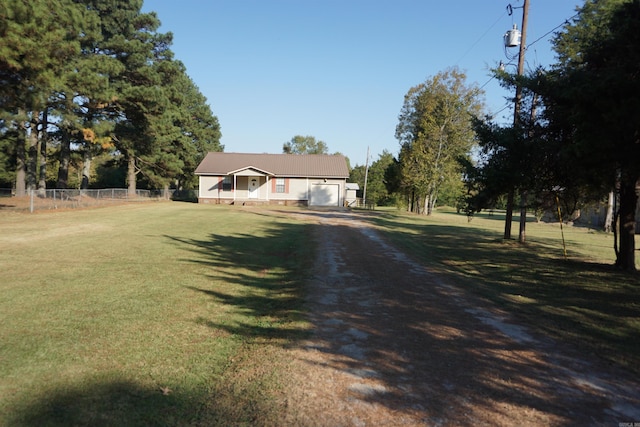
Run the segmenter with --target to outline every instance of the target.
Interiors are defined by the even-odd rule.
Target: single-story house
[[[343,206],[345,202],[346,184],[349,174],[346,158],[341,155],[319,155],[228,153],[219,152],[209,152],[194,172],[199,178],[198,203],[253,204],[267,203],[272,204],[314,206]]]

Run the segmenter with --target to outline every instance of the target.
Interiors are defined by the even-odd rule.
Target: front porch
[[[201,184],[206,183],[205,189],[199,189],[199,203],[247,205],[252,205],[267,204],[271,203],[272,189],[275,180],[271,174],[265,171],[256,170],[255,168],[245,168],[238,171],[233,171],[226,175],[208,178],[201,178]]]

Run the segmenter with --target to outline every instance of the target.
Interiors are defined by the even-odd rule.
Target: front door
[[[251,199],[257,199],[258,197],[259,183],[258,178],[249,178],[248,194],[248,198]]]

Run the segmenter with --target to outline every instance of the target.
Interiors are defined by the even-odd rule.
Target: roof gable
[[[287,177],[348,178],[349,174],[346,159],[343,155],[317,155],[307,154],[303,155],[289,154],[262,154],[240,153],[209,152],[203,160],[195,170],[195,175],[217,175],[221,176],[234,174],[247,169],[257,170],[274,176]]]
[[[233,174],[245,176],[257,176],[272,175],[274,174],[270,172],[265,170],[260,169],[250,165],[251,166],[241,167],[241,168],[237,170],[229,171],[228,174]]]

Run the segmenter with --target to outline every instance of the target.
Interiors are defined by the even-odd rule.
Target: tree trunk
[[[29,125],[30,127],[28,137],[28,147],[27,190],[32,191],[36,190],[37,181],[38,159],[38,122],[39,112],[32,112],[32,118]]]
[[[527,204],[528,204],[527,199],[528,195],[526,191],[522,191],[521,194],[520,218],[519,227],[519,243],[526,243],[526,226]]]
[[[435,205],[437,201],[437,197],[435,193],[431,193],[431,194],[427,196],[425,204],[426,206],[426,215],[428,216],[432,215]]]
[[[507,198],[507,205],[505,219],[505,225],[504,234],[503,238],[506,240],[511,238],[512,218],[513,214],[514,196],[514,191],[513,189],[509,191]]]
[[[48,109],[44,108],[42,120],[41,124],[41,136],[39,139],[40,149],[40,153],[38,185],[38,192],[39,196],[44,197],[46,194],[46,170],[47,154],[48,134],[47,130],[48,120]]]
[[[415,191],[412,190],[410,194],[409,201],[409,212],[414,213],[415,211]]]
[[[71,151],[70,146],[70,136],[67,129],[62,128],[62,136],[60,148],[60,162],[58,172],[58,176],[56,188],[62,189],[66,189],[68,185],[68,178],[70,162]]]
[[[128,164],[127,173],[128,195],[130,197],[136,197],[136,176],[135,157],[131,152],[127,152],[127,156]]]
[[[169,187],[169,183],[165,183],[163,187],[163,198],[169,200],[170,198]]]
[[[16,163],[16,172],[15,195],[21,197],[26,195],[26,144],[26,122],[20,122],[18,129],[18,134],[16,142],[16,154],[17,158]]]
[[[604,225],[604,231],[608,233],[612,231],[612,227],[614,211],[614,200],[615,194],[612,190],[609,194],[608,199],[607,210]]]
[[[89,186],[92,157],[92,153],[91,152],[90,147],[86,147],[83,154],[83,167],[82,172],[81,189],[88,189]]]
[[[638,178],[632,179],[622,177],[620,185],[620,201],[619,214],[620,222],[619,245],[619,252],[617,256],[616,265],[620,268],[627,271],[635,271],[635,238],[636,224],[635,215],[637,207],[638,196],[636,192],[636,188],[638,184]]]

